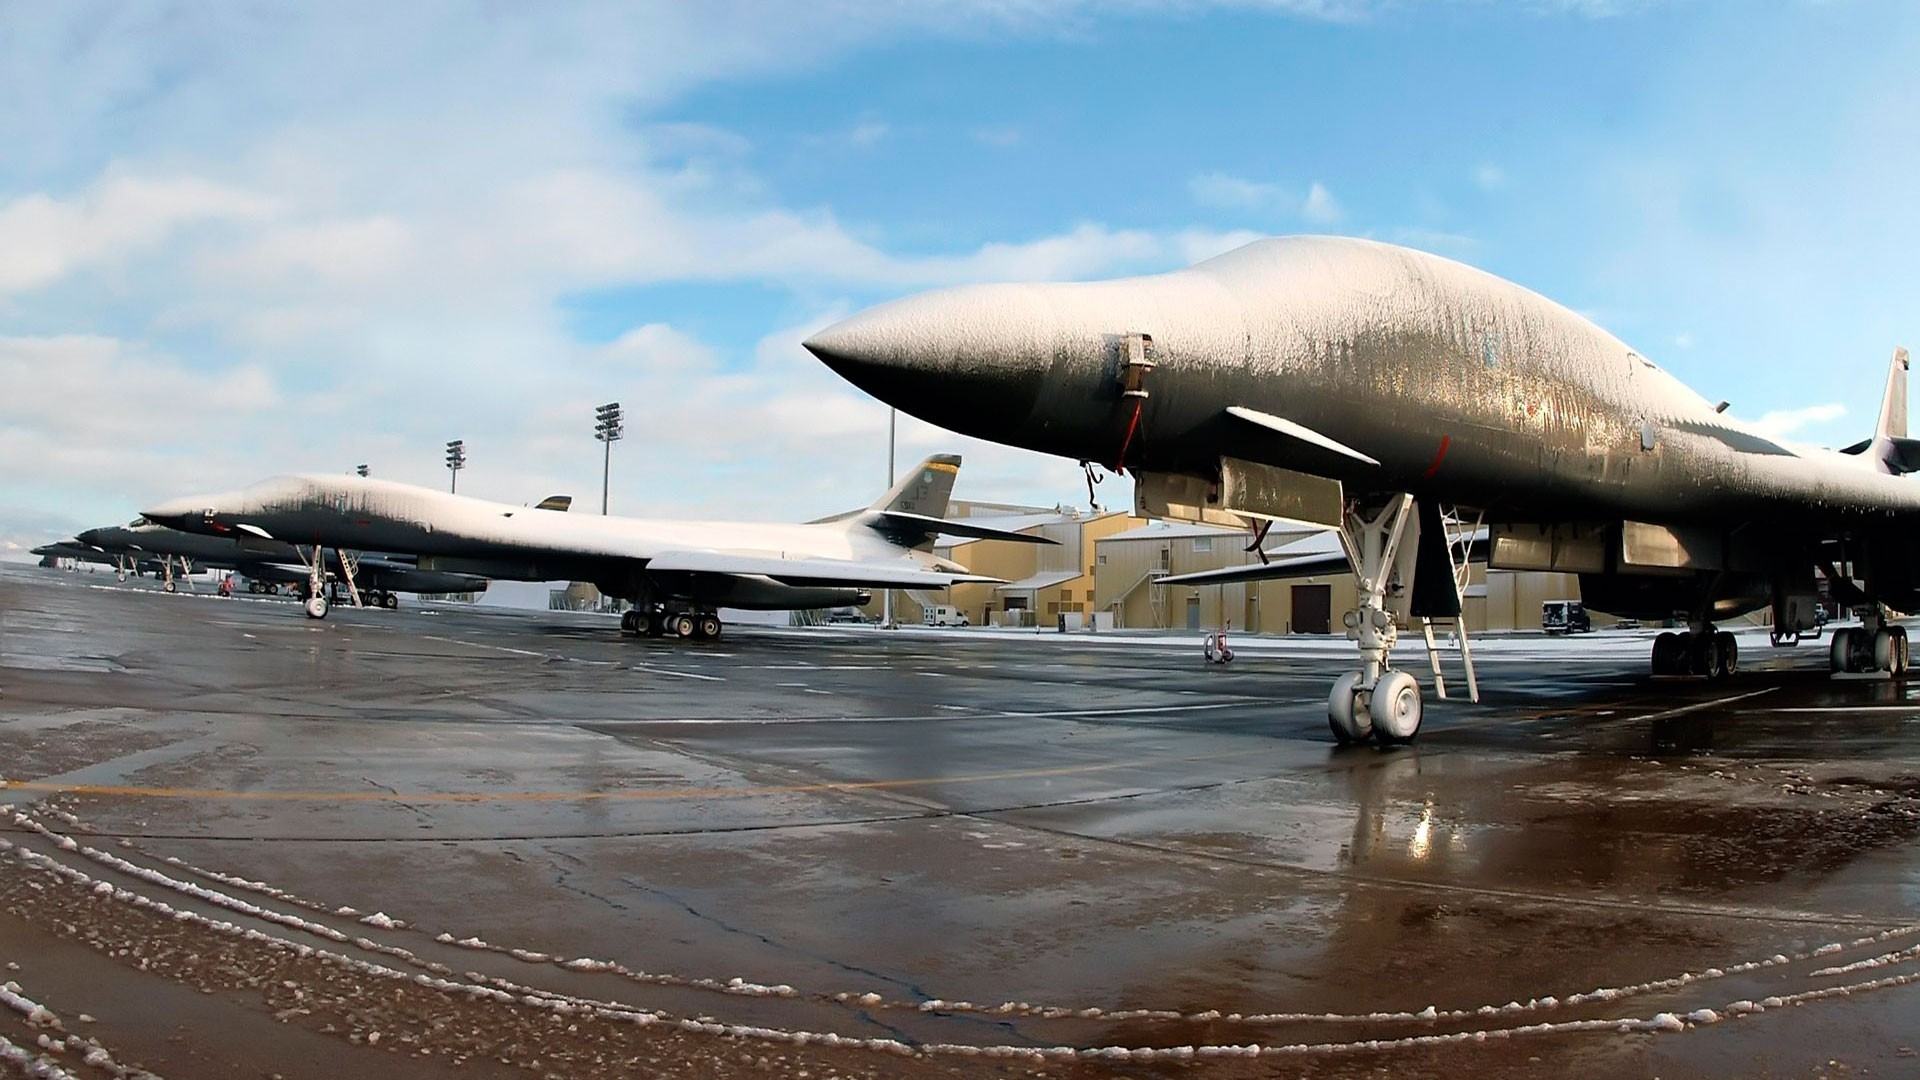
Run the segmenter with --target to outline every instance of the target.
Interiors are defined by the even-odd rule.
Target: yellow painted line
[[[8,791],[145,798],[262,801],[454,803],[721,799],[846,791],[879,790],[1085,774],[1161,764],[1245,758],[1245,751],[1235,753],[1171,759],[1149,759],[1036,769],[1014,770],[956,776],[864,781],[834,781],[732,788],[680,789],[630,789],[590,792],[391,792],[360,790],[340,792],[258,790],[240,791],[219,788],[78,784],[38,781],[0,781],[0,794]]]

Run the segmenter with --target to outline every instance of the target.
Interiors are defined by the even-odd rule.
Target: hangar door
[[[1291,605],[1292,609],[1291,630],[1296,633],[1329,634],[1331,630],[1331,584],[1297,584],[1292,586]]]

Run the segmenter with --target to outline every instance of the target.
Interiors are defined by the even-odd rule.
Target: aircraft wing
[[[1215,585],[1252,581],[1310,577],[1346,573],[1350,564],[1344,553],[1334,553],[1305,555],[1236,567],[1158,578],[1156,584]]]
[[[763,576],[788,584],[896,587],[905,588],[945,588],[957,581],[996,581],[1000,580],[924,569],[902,563],[867,563],[820,557],[789,558],[763,554],[684,550],[661,552],[647,561],[648,572],[684,572]]]
[[[960,520],[952,520],[902,511],[888,510],[879,512],[876,516],[882,524],[899,527],[901,531],[918,532],[928,535],[943,535],[1051,545],[1059,542],[1043,536],[993,527]]]
[[[1158,578],[1158,584],[1218,585],[1252,581],[1293,579],[1347,573],[1351,565],[1343,550],[1319,551],[1286,556],[1284,547],[1268,552],[1268,562]],[[1465,537],[1466,559],[1471,562],[1484,562],[1487,558],[1489,531],[1483,526]],[[1298,543],[1317,545],[1320,538],[1314,537]]]

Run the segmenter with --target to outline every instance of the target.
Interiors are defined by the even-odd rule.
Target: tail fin
[[[897,511],[940,518],[945,516],[962,457],[952,454],[941,454],[929,457],[903,478],[888,492],[869,507],[876,511]]]
[[[535,509],[565,512],[569,510],[572,502],[572,495],[550,495],[535,505]]]
[[[1908,434],[1908,392],[1907,388],[1909,357],[1906,348],[1896,348],[1888,377],[1875,436],[1876,440],[1883,438],[1905,438]]]

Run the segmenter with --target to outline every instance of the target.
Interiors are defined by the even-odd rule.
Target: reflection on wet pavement
[[[1725,685],[1645,678],[1634,643],[1491,643],[1484,651],[1485,704],[1433,703],[1416,748],[1334,750],[1325,740],[1324,689],[1344,659],[1321,645],[1246,650],[1229,670],[1210,670],[1185,646],[1065,637],[740,629],[712,647],[624,641],[591,617],[460,609],[347,612],[313,625],[287,604],[170,595],[63,574],[0,570],[0,772],[9,782],[0,952],[22,956],[22,993],[68,941],[117,940],[125,986],[212,978],[150,958],[138,920],[166,904],[171,927],[224,957],[226,1009],[289,1031],[249,1052],[285,1075],[298,1040],[324,1037],[363,1056],[581,1074],[619,1062],[699,1062],[714,1075],[814,1066],[847,1075],[931,1075],[1205,1059],[1211,1072],[1265,1074],[1278,1060],[1330,1075],[1810,1075],[1833,1062],[1897,1073],[1919,1022],[1920,706],[1904,683],[1828,680],[1822,650],[1743,649],[1758,668]],[[158,1025],[105,1017],[117,1052],[156,1069],[185,1053]],[[302,1013],[267,989],[314,979],[295,945],[329,954],[328,1008]],[[405,1018],[356,1001],[396,979],[424,998]],[[541,1027],[557,1014],[595,1033],[557,1041]]]

